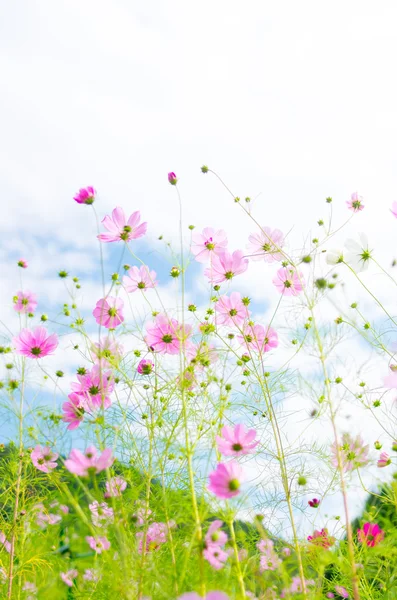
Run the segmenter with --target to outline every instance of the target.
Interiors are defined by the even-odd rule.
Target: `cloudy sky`
[[[62,268],[91,279],[97,264],[95,225],[90,209],[74,204],[72,197],[78,188],[93,184],[98,191],[97,210],[100,218],[119,203],[129,213],[139,209],[149,225],[147,241],[139,247],[153,268],[168,268],[173,262],[157,239],[162,233],[167,241],[176,242],[178,207],[174,189],[167,184],[167,171],[174,170],[180,179],[185,225],[224,227],[232,247],[244,247],[253,225],[242,220],[235,204],[214,177],[200,173],[202,163],[218,172],[237,196],[254,198],[253,209],[259,222],[288,231],[294,248],[306,243],[316,234],[317,220],[325,215],[324,197],[333,196],[335,220],[342,222],[347,217],[345,202],[356,189],[364,196],[366,208],[348,228],[349,235],[370,230],[372,246],[383,243],[378,255],[389,265],[395,251],[395,224],[388,209],[397,197],[397,89],[395,75],[397,4],[393,1],[284,1],[278,2],[206,0],[197,3],[175,0],[150,2],[87,0],[20,0],[0,3],[0,165],[0,268],[2,275],[0,306],[5,322],[12,323],[10,300],[20,285],[15,260],[26,256],[31,266],[25,275],[26,287],[36,290],[46,311],[66,301],[56,273]],[[275,296],[255,268],[240,280],[243,291],[253,296],[258,312],[265,312]],[[87,309],[96,298],[95,282],[85,284]],[[384,280],[372,274],[374,284],[383,286]],[[189,294],[198,293],[193,281]]]

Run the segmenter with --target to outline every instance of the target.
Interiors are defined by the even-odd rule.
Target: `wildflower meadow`
[[[214,227],[209,213],[203,229],[184,221],[184,207],[189,195],[189,182],[173,172],[164,175],[164,187],[180,210],[174,238],[168,242],[168,231],[151,231],[150,215],[136,198],[118,198],[110,215],[101,208],[101,192],[91,186],[80,189],[62,210],[73,211],[77,221],[82,211],[89,211],[96,233],[98,295],[88,310],[83,298],[91,280],[60,268],[57,279],[65,300],[52,315],[43,311],[40,281],[27,289],[25,281],[33,260],[28,256],[15,258],[21,284],[9,301],[17,320],[10,322],[0,319],[1,387],[0,506],[0,597],[5,599],[250,600],[397,599],[397,410],[397,321],[395,299],[397,282],[388,248],[373,250],[369,233],[361,233],[360,220],[368,201],[355,191],[347,198],[319,198],[319,218],[307,215],[307,231],[292,232],[282,223],[274,223],[270,205],[266,222],[257,219],[255,200],[234,195],[233,185],[205,165],[201,173],[227,211],[250,228],[237,247],[228,240],[228,231]],[[254,275],[255,287],[263,289],[268,300],[266,306],[253,299],[241,281],[250,269]],[[140,244],[149,234],[162,261],[141,257]],[[381,217],[397,224],[397,201]]]

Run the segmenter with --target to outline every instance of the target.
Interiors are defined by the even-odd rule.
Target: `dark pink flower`
[[[359,541],[363,544],[365,544],[370,547],[373,547],[380,543],[384,538],[385,535],[383,530],[381,530],[378,524],[366,522],[363,526],[363,528],[358,530],[357,533]]]
[[[255,441],[256,434],[256,430],[254,429],[247,430],[244,424],[238,424],[233,427],[227,426],[227,425],[222,428],[222,437],[217,436],[216,439],[219,452],[225,456],[240,456],[253,453],[256,447],[259,443],[259,441]]]
[[[215,230],[209,227],[203,229],[202,233],[196,233],[192,234],[192,240],[191,251],[195,258],[195,260],[201,263],[205,262],[211,258],[211,256],[218,255],[224,252],[227,246],[228,242],[226,234],[223,230]]]
[[[240,493],[240,487],[243,480],[243,471],[241,466],[235,461],[231,461],[226,463],[218,463],[216,470],[211,473],[210,472],[208,489],[219,498],[223,498],[227,499],[236,496]]]
[[[210,266],[203,272],[208,278],[211,283],[215,284],[219,284],[225,281],[229,281],[234,277],[245,272],[248,267],[248,259],[244,257],[242,250],[235,250],[232,255],[229,252],[225,251],[218,255],[214,255]]]
[[[123,299],[109,296],[102,299],[97,302],[96,307],[93,312],[93,316],[95,317],[97,323],[109,329],[114,329],[124,321],[124,318],[122,310],[124,305]]]
[[[335,538],[329,535],[327,528],[322,528],[324,529],[314,531],[313,535],[307,537],[307,540],[313,544],[321,547],[325,549],[328,549],[335,544]]]
[[[248,323],[243,330],[243,336],[239,335],[238,340],[246,345],[251,351],[255,351],[261,353],[265,353],[277,347],[278,345],[278,336],[275,330],[270,327],[265,328],[259,324]]]
[[[34,466],[39,470],[45,473],[49,473],[51,470],[55,469],[58,465],[56,461],[59,455],[58,453],[53,453],[49,447],[44,447],[37,445],[31,453],[31,459]]]
[[[147,222],[140,223],[140,211],[135,211],[127,220],[124,211],[121,207],[116,207],[112,212],[112,218],[108,214],[102,221],[103,226],[107,229],[109,233],[102,233],[97,236],[100,241],[108,243],[111,242],[123,241],[127,242],[142,237],[147,232]]]
[[[74,198],[73,198],[77,203],[81,204],[85,204],[89,205],[93,203],[95,199],[96,195],[96,190],[91,186],[89,186],[85,188],[81,188]]]
[[[64,414],[63,417],[63,421],[69,424],[67,428],[69,430],[73,430],[77,428],[83,420],[84,416],[87,411],[87,403],[86,399],[80,394],[74,392],[68,395],[69,402],[63,403],[62,408]]]
[[[65,462],[65,466],[69,472],[81,476],[87,476],[91,473],[98,473],[108,468],[113,464],[114,460],[111,449],[106,449],[99,455],[95,447],[92,446],[87,448],[84,454],[79,449],[72,449],[68,458]]]
[[[155,271],[150,271],[147,266],[144,265],[139,268],[135,266],[131,267],[128,272],[128,276],[123,276],[123,283],[126,291],[130,293],[138,290],[145,291],[150,288],[154,288],[157,284]]]
[[[28,262],[24,259],[22,258],[18,260],[18,266],[22,268],[28,268]]]
[[[185,350],[191,343],[186,339],[191,335],[192,326],[184,324],[184,332],[177,320],[170,318],[163,314],[158,314],[155,321],[146,325],[147,333],[145,340],[146,344],[156,352],[164,354],[178,354],[182,340],[185,339]]]
[[[220,546],[214,545],[208,545],[203,551],[203,555],[206,560],[210,563],[212,567],[218,570],[223,568],[229,556],[229,554],[223,550]]]
[[[72,390],[84,398],[86,402],[86,408],[91,407],[101,407],[108,408],[111,404],[110,395],[113,391],[115,385],[111,370],[102,370],[98,365],[94,365],[91,370],[84,375],[77,374],[78,383],[72,381],[71,386]]]
[[[58,345],[58,339],[56,334],[48,335],[47,331],[44,327],[38,326],[32,331],[28,329],[22,329],[19,335],[13,338],[13,342],[16,349],[17,353],[33,359],[42,358],[51,354],[52,354]]]
[[[280,251],[284,244],[284,235],[280,230],[276,229],[273,230],[269,227],[264,226],[261,231],[251,234],[249,238],[250,243],[247,248],[250,254],[250,258],[254,260],[264,260],[267,262],[279,261],[283,259],[283,253]]]
[[[121,493],[127,488],[127,481],[120,476],[110,478],[105,484],[106,490],[104,498],[121,496]]]
[[[168,175],[168,180],[171,185],[176,185],[177,183],[177,178],[175,173],[173,172],[169,172]]]
[[[78,571],[76,569],[72,569],[68,571],[59,573],[62,580],[67,586],[72,587],[74,583],[74,579],[76,579],[78,575]]]
[[[247,307],[242,301],[241,296],[238,292],[234,292],[228,296],[221,296],[217,302],[215,308],[217,315],[217,320],[218,324],[221,324],[233,326],[234,325],[240,327],[249,316],[249,311]]]
[[[320,500],[316,498],[312,498],[314,499],[308,501],[309,506],[313,508],[318,508],[318,507],[320,504]]]
[[[154,363],[151,361],[146,359],[142,359],[139,363],[137,367],[137,372],[142,375],[150,375],[152,372],[154,367]]]
[[[357,192],[351,194],[351,198],[350,200],[346,202],[348,208],[354,212],[358,212],[363,210],[364,209],[364,205],[362,204],[363,198],[364,197],[360,196]]]
[[[277,271],[276,277],[273,280],[274,285],[275,285],[279,292],[287,296],[296,296],[303,291],[304,283],[303,275],[300,271],[299,274],[294,268],[290,267],[283,267]]]
[[[224,546],[228,540],[228,536],[225,532],[220,529],[223,525],[223,521],[219,520],[214,520],[209,527],[207,532],[205,536],[205,543],[207,547],[212,545],[217,546]]]
[[[391,459],[389,455],[385,452],[382,452],[377,462],[377,466],[380,468],[386,467],[390,465],[391,463]]]
[[[14,302],[14,310],[22,314],[33,313],[37,306],[37,302],[35,294],[29,291],[24,292],[22,291],[18,291],[16,296],[13,298]]]

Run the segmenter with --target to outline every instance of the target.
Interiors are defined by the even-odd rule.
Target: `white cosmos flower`
[[[363,233],[359,233],[359,243],[355,240],[351,239],[346,240],[345,247],[344,260],[354,271],[359,272],[366,270],[368,268],[371,257],[372,250],[369,249],[367,236]]]
[[[343,252],[342,250],[336,249],[331,249],[327,251],[326,256],[326,260],[327,264],[331,265],[335,265],[339,263],[342,263],[344,259]]]

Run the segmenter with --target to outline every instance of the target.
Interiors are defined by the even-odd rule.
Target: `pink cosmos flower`
[[[318,508],[318,507],[320,504],[320,500],[316,498],[312,498],[314,499],[308,501],[309,506],[313,508]]]
[[[58,345],[58,339],[56,334],[48,335],[47,331],[44,327],[38,326],[32,331],[28,329],[22,329],[19,335],[13,338],[13,342],[16,349],[17,353],[30,358],[38,359],[52,354]]]
[[[284,547],[282,550],[283,555],[287,557],[291,556],[291,549],[288,547]]]
[[[72,587],[73,587],[74,582],[73,580],[77,578],[78,574],[78,572],[76,569],[72,569],[68,571],[63,573],[64,572],[59,573],[62,580],[67,586]]]
[[[226,249],[228,242],[226,234],[223,230],[218,230],[216,231],[212,228],[207,227],[200,233],[196,233],[192,234],[192,240],[191,251],[194,256],[196,261],[203,263],[205,262],[215,255],[220,255]]]
[[[366,522],[363,526],[363,528],[358,530],[357,533],[359,541],[363,544],[365,544],[370,547],[374,547],[383,540],[385,535],[383,530],[381,530],[378,524]]]
[[[296,576],[298,577],[293,577],[291,585],[289,590],[291,593],[302,592],[302,583],[300,577]],[[314,586],[315,584],[314,580],[305,580],[306,586]]]
[[[240,327],[249,316],[249,312],[247,307],[241,299],[241,295],[237,292],[233,292],[230,296],[221,296],[218,300],[215,307],[218,324],[234,326],[233,325]]]
[[[48,525],[55,525],[62,521],[62,516],[58,514],[50,513],[45,511],[44,505],[40,504],[35,507],[40,509],[36,516],[36,522],[39,527],[43,529]]]
[[[95,317],[97,323],[109,329],[113,329],[119,325],[124,321],[124,317],[122,311],[124,304],[123,299],[109,296],[102,299],[97,302],[96,307],[93,312],[93,316]]]
[[[338,594],[340,597],[345,598],[343,599],[349,598],[349,594],[346,589],[342,586],[338,585],[336,587],[335,585],[335,590]]]
[[[303,291],[304,283],[303,275],[300,271],[299,274],[294,268],[290,267],[283,267],[278,270],[276,276],[273,280],[274,285],[275,285],[279,292],[287,296],[296,296]]]
[[[2,546],[9,554],[11,550],[11,544],[7,539],[5,535],[1,530],[0,532],[0,550]]]
[[[224,546],[228,540],[228,536],[225,532],[220,529],[223,525],[223,521],[219,520],[214,520],[209,527],[207,532],[205,536],[205,542],[207,547],[212,545],[217,546]]]
[[[37,445],[31,453],[31,459],[34,466],[39,470],[45,473],[49,473],[49,472],[54,469],[59,465],[55,462],[60,454],[56,453],[53,453],[49,447],[44,447]]]
[[[261,325],[250,322],[244,327],[243,336],[238,336],[239,341],[244,344],[252,351],[256,351],[260,353],[265,353],[273,349],[278,347],[278,336],[275,330],[270,327],[265,328]]]
[[[222,437],[218,436],[216,437],[217,445],[219,452],[225,456],[240,456],[250,454],[254,452],[254,450],[259,443],[259,441],[255,441],[257,431],[254,429],[247,430],[244,424],[238,424],[233,427],[235,428],[226,425],[221,429]]]
[[[80,425],[84,418],[84,416],[87,411],[87,400],[80,394],[74,392],[68,395],[69,402],[63,403],[62,408],[64,414],[62,420],[69,424],[67,428],[68,430],[72,430],[76,429]]]
[[[171,185],[176,185],[177,183],[177,178],[175,173],[173,172],[169,172],[168,175],[168,180]]]
[[[105,371],[100,369],[99,365],[94,365],[91,370],[84,375],[77,374],[78,383],[73,381],[71,385],[72,391],[83,397],[87,403],[85,407],[86,408],[90,406],[95,407],[101,407],[108,408],[111,404],[110,395],[114,389],[115,383],[110,370]]]
[[[179,596],[178,600],[229,600],[229,596],[226,594],[222,592],[217,591],[213,591],[208,593],[207,594],[203,599],[198,593],[192,592],[186,593],[180,596]]]
[[[131,267],[128,272],[128,276],[123,276],[123,283],[125,288],[127,292],[131,293],[140,290],[145,291],[149,288],[154,288],[157,284],[155,271],[150,271],[147,266],[144,265],[139,268],[135,266]]]
[[[191,333],[192,327],[185,324],[184,331],[182,331],[182,327],[177,320],[170,318],[163,314],[158,314],[155,321],[146,325],[147,333],[145,340],[146,344],[156,352],[163,354],[178,354],[180,349],[181,340],[184,338],[186,341]],[[187,344],[185,343],[185,348],[189,345],[189,341]]]
[[[385,452],[382,452],[377,462],[377,466],[380,468],[386,467],[390,465],[391,463],[391,459],[389,455]]]
[[[114,460],[111,449],[105,449],[100,456],[95,447],[91,446],[87,448],[84,454],[79,449],[72,449],[68,458],[65,462],[65,466],[69,472],[81,476],[88,476],[91,472],[98,473],[108,468],[113,464]]]
[[[209,474],[209,478],[210,482],[207,489],[220,498],[230,498],[236,496],[240,493],[240,487],[243,480],[243,471],[241,466],[235,461],[231,461],[226,463],[218,463],[216,470]]]
[[[218,255],[213,255],[211,266],[206,269],[204,273],[212,284],[219,284],[225,281],[229,281],[234,277],[245,272],[248,267],[248,259],[243,257],[243,252],[240,250],[235,250],[232,255],[229,252],[225,251]]]
[[[209,562],[212,567],[218,570],[223,568],[229,556],[229,554],[223,550],[220,546],[215,545],[211,545],[206,547],[203,551],[203,555],[205,559]]]
[[[127,220],[124,211],[121,207],[116,207],[112,212],[112,216],[106,215],[102,221],[102,223],[109,233],[102,233],[97,236],[100,241],[108,243],[111,242],[116,242],[121,240],[127,242],[142,237],[147,232],[147,223],[145,222],[140,224],[140,211],[135,211]]]
[[[22,314],[33,313],[37,306],[37,302],[35,294],[29,291],[24,292],[19,290],[14,298],[14,310]]]
[[[24,268],[28,268],[28,263],[25,259],[21,258],[22,259],[19,259],[17,263],[19,267]]]
[[[161,545],[167,541],[167,525],[164,523],[152,523],[148,528],[146,536],[146,551],[157,550]],[[138,549],[139,553],[142,553],[143,547],[143,539],[144,535],[143,532],[136,533],[136,537],[139,541]]]
[[[101,577],[99,571],[95,569],[86,569],[83,575],[83,579],[87,581],[91,581],[95,583],[99,581]]]
[[[150,375],[153,370],[155,364],[151,361],[146,359],[142,359],[139,363],[137,367],[137,372],[142,375]]]
[[[272,540],[268,539],[262,539],[258,544],[257,542],[257,547],[261,553],[260,562],[260,572],[265,572],[263,571],[269,570],[273,571],[279,567],[281,563],[281,561],[274,550],[274,544]]]
[[[397,203],[395,200],[392,205],[392,208],[390,209],[394,217],[395,216],[397,219]]]
[[[108,506],[106,502],[99,503],[97,500],[89,504],[89,508],[91,512],[91,516],[93,524],[97,527],[102,527],[107,525],[113,523],[114,519],[114,512],[112,508]]]
[[[325,527],[324,529],[314,531],[313,535],[308,536],[307,539],[308,541],[317,546],[324,547],[322,548],[327,549],[334,545],[336,539],[332,536],[329,536],[328,531]]]
[[[364,209],[364,205],[362,203],[363,199],[364,198],[357,193],[359,192],[356,192],[351,194],[351,198],[350,200],[346,202],[348,208],[354,212],[358,212],[363,210]]]
[[[110,541],[104,536],[86,536],[86,540],[92,550],[94,550],[97,554],[101,554],[104,551],[108,550],[110,547]]]
[[[127,488],[127,481],[120,476],[110,478],[105,484],[106,490],[104,498],[121,496],[122,492]]]
[[[264,226],[261,231],[251,234],[249,237],[250,244],[248,244],[247,249],[249,250],[250,256],[253,260],[264,260],[269,263],[282,260],[283,258],[283,254],[280,250],[284,244],[284,235],[280,230],[276,229],[273,230],[269,227]]]
[[[366,465],[368,461],[369,445],[365,445],[360,435],[353,439],[351,435],[345,432],[342,436],[342,443],[339,448],[340,452],[343,469],[346,471],[351,471],[355,469]],[[336,443],[334,442],[331,447],[332,455],[332,462],[333,466],[338,467],[337,450]]]
[[[80,204],[85,204],[89,205],[93,203],[95,199],[96,195],[96,190],[91,186],[89,186],[85,188],[81,188],[74,198],[75,201]]]
[[[91,348],[94,355],[94,359],[96,363],[105,369],[115,365],[120,361],[123,355],[124,349],[122,345],[117,341],[108,336],[108,337],[101,339],[99,343],[97,342],[94,343]]]

